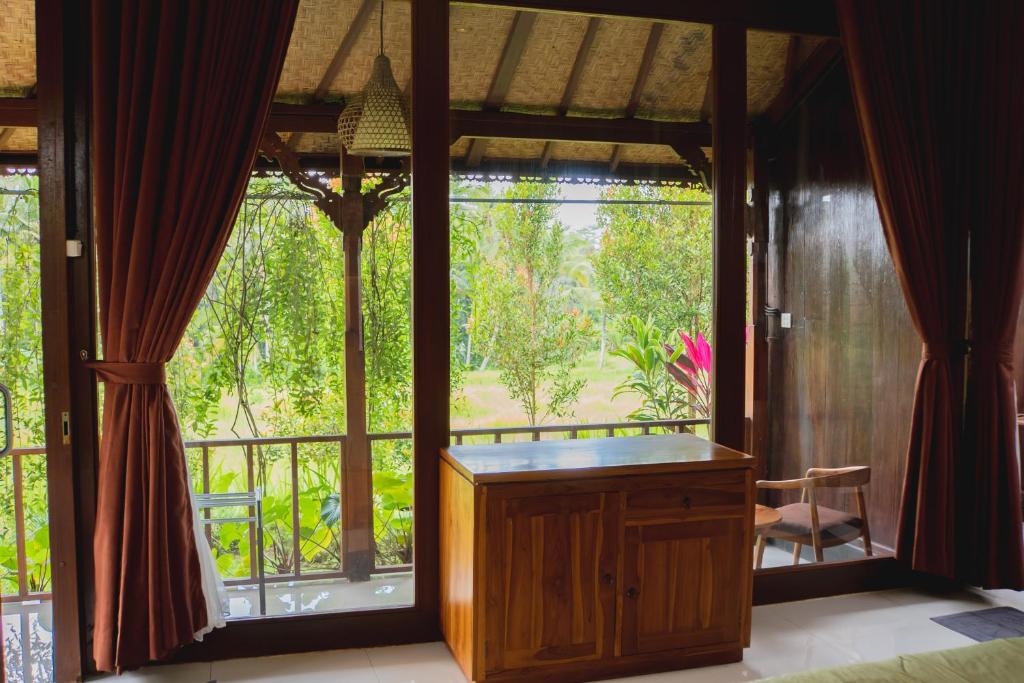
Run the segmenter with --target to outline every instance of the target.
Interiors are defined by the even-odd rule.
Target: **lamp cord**
[[[380,19],[380,54],[383,55],[384,53],[384,0],[381,0]]]

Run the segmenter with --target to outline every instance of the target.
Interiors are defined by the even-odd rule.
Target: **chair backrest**
[[[808,469],[805,476],[809,479],[813,479],[813,487],[818,488],[854,488],[864,486],[870,482],[870,466],[851,466],[840,468],[812,468]]]

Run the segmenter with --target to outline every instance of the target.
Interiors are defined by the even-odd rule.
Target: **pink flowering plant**
[[[628,393],[638,394],[642,402],[640,407],[628,415],[629,419],[638,421],[706,418],[710,416],[712,353],[710,345],[702,333],[698,332],[695,338],[680,330],[667,335],[651,321],[633,316],[626,321],[625,335],[613,354],[629,361],[633,368],[629,377],[617,386],[613,397]]]
[[[672,360],[667,361],[665,366],[670,376],[686,390],[696,417],[708,418],[710,415],[712,357],[711,347],[702,333],[698,332],[695,340],[684,332],[678,331],[682,345],[675,348],[668,344],[664,345],[667,357]]]

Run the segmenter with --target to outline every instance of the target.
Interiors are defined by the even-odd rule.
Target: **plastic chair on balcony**
[[[779,481],[757,481],[757,488],[769,490],[801,490],[800,502],[783,506],[777,509],[782,519],[771,527],[758,530],[757,545],[757,567],[760,568],[764,545],[767,538],[773,538],[793,543],[793,565],[799,564],[803,545],[813,546],[815,561],[822,562],[824,548],[843,545],[859,538],[863,538],[863,548],[866,556],[873,556],[863,489],[870,482],[870,466],[852,466],[841,468],[808,468],[805,478]],[[823,488],[838,489],[849,488],[854,490],[857,511],[856,515],[817,504],[816,490]]]
[[[253,513],[248,516],[216,517],[205,517],[199,521],[206,526],[216,524],[235,523],[256,524],[255,536],[256,554],[254,559],[251,555],[251,563],[255,564],[258,584],[259,604],[259,614],[263,617],[266,613],[266,593],[265,584],[262,509],[262,493],[259,487],[253,491],[230,493],[215,493],[195,494],[194,498],[198,512],[215,508],[247,508]]]

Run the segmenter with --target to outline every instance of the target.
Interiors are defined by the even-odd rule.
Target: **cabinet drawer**
[[[748,486],[745,471],[728,471],[691,475],[643,478],[651,481],[639,481],[626,492],[626,513],[632,517],[659,514],[713,513],[742,511],[747,504]]]

